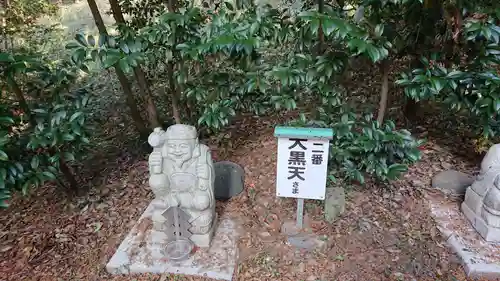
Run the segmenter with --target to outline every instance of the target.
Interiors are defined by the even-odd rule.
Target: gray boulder
[[[468,174],[454,170],[446,170],[448,171],[443,171],[439,173],[432,178],[432,187],[440,190],[449,195],[455,195],[459,196],[465,194],[467,188],[474,182],[475,178]]]
[[[340,186],[334,186],[336,187],[327,188],[326,193],[326,197],[324,201],[324,215],[327,222],[331,223],[335,221],[345,210],[345,202],[346,204],[344,188]]]

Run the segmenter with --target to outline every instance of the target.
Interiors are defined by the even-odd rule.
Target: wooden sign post
[[[333,130],[324,128],[276,127],[274,134],[278,139],[278,152],[277,169],[276,192],[277,196],[297,198],[297,226],[300,230],[303,226],[303,217],[304,199],[325,200],[327,172],[329,148],[329,140],[333,138]]]

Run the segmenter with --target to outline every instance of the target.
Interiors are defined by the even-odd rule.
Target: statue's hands
[[[161,174],[162,163],[163,159],[161,152],[157,151],[158,152],[152,152],[149,157],[148,162],[149,165],[153,171],[157,171],[159,170]],[[159,168],[154,168],[157,167]]]
[[[189,208],[193,207],[192,206],[192,202],[197,199],[196,198],[195,194],[193,192],[188,191],[188,192],[177,193],[177,199],[179,200],[179,204],[184,207]]]

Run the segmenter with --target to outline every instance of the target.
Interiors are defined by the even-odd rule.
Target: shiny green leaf
[[[39,165],[39,160],[38,156],[35,155],[32,159],[31,161],[31,165],[32,169],[37,169]]]
[[[90,47],[94,47],[96,45],[96,41],[93,35],[88,35],[87,38],[87,42]]]
[[[13,56],[12,55],[8,53],[0,52],[0,62],[13,62],[15,61]]]
[[[0,161],[8,161],[9,158],[7,154],[2,150],[0,150]]]
[[[87,41],[85,37],[82,33],[77,33],[75,36],[75,40],[83,46],[87,47],[88,46]]]

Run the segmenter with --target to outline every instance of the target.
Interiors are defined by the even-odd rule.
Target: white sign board
[[[329,146],[329,140],[321,139],[278,138],[277,184],[276,192],[278,197],[287,197],[324,200],[326,189],[326,182]]]

